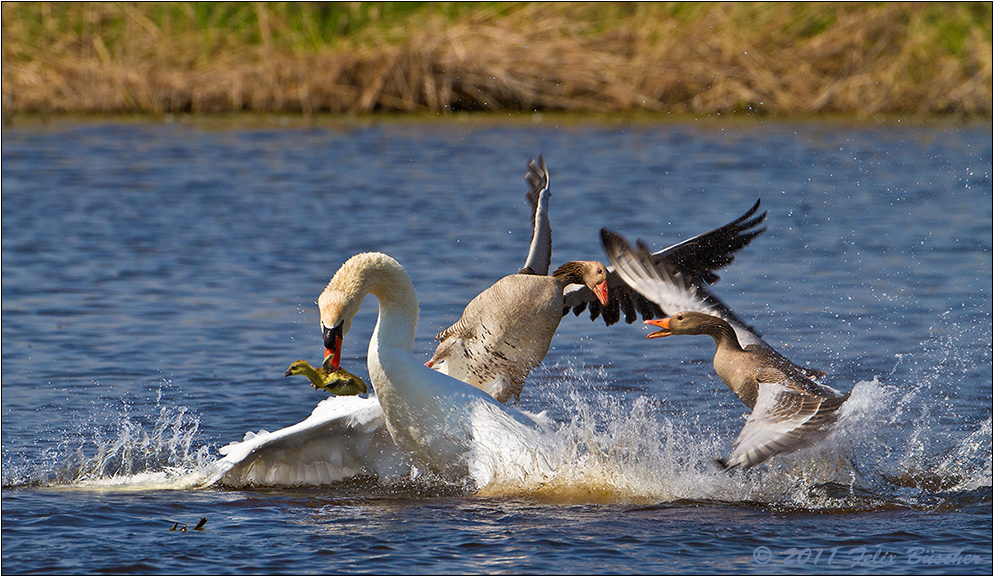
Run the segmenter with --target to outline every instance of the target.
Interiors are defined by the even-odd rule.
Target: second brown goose
[[[775,454],[787,452],[815,443],[827,433],[829,425],[837,418],[837,412],[848,397],[812,380],[825,373],[794,364],[767,344],[723,303],[708,292],[687,282],[686,278],[669,268],[650,265],[651,254],[643,244],[637,252],[619,235],[602,230],[602,240],[609,258],[623,278],[646,297],[668,309],[693,308],[663,319],[644,321],[661,329],[649,334],[648,339],[675,335],[708,335],[714,339],[716,347],[713,363],[717,375],[752,411],[734,444],[732,454],[720,462],[727,468],[739,466],[747,468],[762,462]]]
[[[713,363],[717,375],[752,411],[734,444],[732,454],[720,462],[727,468],[742,466],[747,468],[762,462],[775,454],[792,451],[820,440],[828,431],[828,426],[836,420],[838,410],[849,397],[809,379],[791,363],[755,344],[741,347],[732,326],[721,318],[692,311],[686,311],[664,319],[644,321],[661,329],[649,334],[646,338],[658,338],[673,335],[708,335],[714,339],[716,347]]]

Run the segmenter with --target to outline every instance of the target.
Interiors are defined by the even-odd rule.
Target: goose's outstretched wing
[[[540,154],[537,162],[530,158],[528,163],[529,171],[524,177],[529,184],[530,190],[526,195],[532,210],[532,216],[533,230],[527,258],[524,267],[520,269],[519,274],[533,274],[545,276],[549,274],[552,247],[551,226],[549,218],[549,200],[551,193],[549,189],[550,178],[543,156]]]
[[[704,283],[712,286],[721,278],[714,272],[732,263],[735,253],[747,245],[756,237],[766,231],[766,227],[756,229],[766,218],[767,212],[754,216],[760,206],[761,200],[757,199],[756,203],[744,214],[737,219],[721,227],[694,237],[652,254],[653,264],[658,265],[663,262],[670,264],[696,284]]]
[[[665,260],[655,264],[655,256],[643,242],[639,241],[639,249],[634,249],[622,236],[605,229],[601,229],[602,245],[615,273],[632,290],[654,304],[658,310],[656,318],[670,315],[683,311],[695,311],[720,317],[727,321],[734,329],[741,345],[757,344],[770,349],[753,328],[743,321],[725,304],[702,285],[694,283],[690,277]]]
[[[829,396],[812,394],[786,383],[760,382],[756,403],[743,428],[734,444],[732,454],[720,463],[727,468],[741,467],[748,468],[764,461],[775,454],[788,452],[811,445],[824,438],[830,429],[828,425],[836,420],[838,410],[849,396]]]
[[[715,271],[731,263],[736,252],[746,246],[767,228],[756,228],[765,220],[766,212],[756,215],[761,201],[757,200],[749,211],[726,225],[688,239],[662,250],[648,253],[647,261],[657,268],[665,267],[686,279],[688,283],[702,288],[720,280]],[[666,310],[631,287],[625,278],[620,277],[613,262],[608,272],[609,298],[608,306],[601,306],[592,291],[580,285],[572,285],[566,289],[566,306],[578,315],[589,307],[592,321],[601,316],[609,326],[619,321],[623,312],[625,322],[630,324],[636,321],[641,314],[642,320],[663,317]],[[721,303],[717,299],[713,299],[717,305]]]
[[[627,285],[657,306],[661,311],[659,316],[668,316],[684,311],[694,311],[722,318],[732,326],[742,348],[755,347],[765,350],[775,360],[784,371],[797,371],[805,377],[815,379],[825,376],[825,372],[794,364],[764,341],[753,327],[746,323],[727,305],[705,288],[694,283],[686,275],[667,264],[653,265],[653,255],[645,244],[639,241],[639,249],[634,249],[622,236],[602,228],[601,237],[605,252],[615,271]]]

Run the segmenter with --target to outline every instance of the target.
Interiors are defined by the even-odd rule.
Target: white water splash
[[[75,432],[66,434],[58,446],[49,450],[33,463],[20,465],[20,470],[10,472],[13,479],[8,485],[38,485],[51,487],[126,490],[182,489],[196,486],[202,482],[214,459],[208,446],[194,446],[199,434],[200,419],[185,407],[158,407],[158,413],[147,425],[130,416],[126,406],[124,415],[116,417],[109,430],[90,422],[80,425]]]
[[[657,503],[686,500],[760,504],[808,509],[843,509],[894,505],[934,507],[935,494],[978,489],[991,486],[992,418],[950,440],[948,403],[933,400],[932,379],[926,378],[910,386],[873,379],[857,383],[831,434],[815,447],[772,458],[767,464],[748,471],[725,471],[713,462],[730,448],[727,429],[701,424],[699,416],[666,414],[660,401],[643,395],[633,399],[606,392],[582,395],[575,390],[594,381],[593,390],[603,389],[604,373],[565,371],[560,387],[574,391],[562,396],[560,412],[570,418],[529,439],[509,462],[494,442],[479,445],[470,454],[472,475],[485,496],[525,496],[567,502]],[[72,434],[52,453],[39,460],[59,465],[24,476],[17,483],[90,490],[128,490],[187,489],[211,485],[218,477],[218,455],[207,446],[196,446],[200,420],[185,407],[159,407],[158,415],[144,426],[127,414],[118,420],[111,435],[99,429]],[[380,479],[381,484],[449,483],[410,466],[402,473]]]

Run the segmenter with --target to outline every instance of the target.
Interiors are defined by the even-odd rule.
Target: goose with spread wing
[[[653,266],[648,248],[641,243],[637,251],[617,234],[602,229],[602,242],[610,260],[618,272],[630,285],[664,309],[680,311],[666,318],[644,321],[661,329],[647,335],[651,339],[681,334],[711,336],[717,344],[713,362],[717,375],[752,411],[733,446],[732,454],[721,462],[726,468],[754,466],[779,453],[789,452],[812,444],[823,438],[838,415],[838,410],[848,397],[813,380],[825,373],[796,365],[768,345],[723,303],[704,289],[690,284],[683,275],[667,266]]]
[[[545,357],[567,306],[564,295],[567,287],[581,287],[601,304],[608,305],[607,267],[599,261],[570,261],[548,275],[551,259],[551,228],[548,215],[549,199],[549,175],[544,159],[540,154],[538,161],[530,160],[526,179],[530,186],[527,197],[532,208],[533,231],[526,262],[517,274],[504,277],[473,299],[465,308],[459,320],[436,336],[439,343],[427,366],[485,391],[502,403],[512,398],[518,400],[527,376]]]
[[[601,316],[608,325],[617,322],[624,311],[627,323],[635,322],[638,312],[645,318],[654,318],[662,313],[656,305],[628,287],[618,275],[598,261],[569,261],[547,276],[551,260],[551,226],[549,222],[550,175],[542,155],[537,161],[530,160],[526,179],[530,186],[527,197],[532,207],[532,237],[525,266],[517,273],[503,278],[471,300],[458,321],[437,335],[438,346],[426,365],[486,391],[500,401],[518,400],[527,376],[545,358],[562,317],[571,309],[578,315],[589,306],[592,320]],[[759,205],[758,201],[745,215],[724,226],[653,254],[654,263],[667,262],[703,284],[719,280],[715,270],[733,262],[733,254],[766,229],[755,229],[765,219],[765,213],[754,217]]]

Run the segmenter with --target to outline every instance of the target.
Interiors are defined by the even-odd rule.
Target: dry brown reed
[[[370,25],[329,41],[303,42],[311,23],[290,22],[286,6],[258,3],[236,16],[246,22],[241,26],[208,22],[181,25],[153,5],[122,3],[89,3],[70,6],[68,17],[74,25],[59,25],[50,5],[3,3],[3,115],[19,113],[219,113],[239,111],[352,114],[374,112],[445,113],[458,110],[608,112],[649,111],[700,114],[750,111],[786,115],[841,113],[865,117],[878,114],[955,115],[991,118],[992,54],[990,4],[671,4],[481,4],[452,18],[426,8],[384,25]]]

